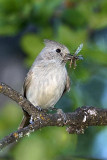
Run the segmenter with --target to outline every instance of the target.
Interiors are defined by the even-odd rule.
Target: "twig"
[[[86,127],[87,128],[89,126],[102,126],[107,125],[107,109],[102,109],[90,106],[84,106],[78,109],[71,113],[66,113],[66,123],[64,120],[63,116],[60,114],[49,114],[40,111],[36,108],[26,99],[20,94],[8,86],[4,84],[1,84],[0,87],[0,92],[9,97],[18,103],[24,110],[28,112],[29,115],[33,116],[34,122],[26,127],[16,131],[5,137],[0,141],[0,150],[11,143],[12,143],[25,136],[30,134],[30,133],[35,131],[41,128],[48,126],[59,126],[57,127],[63,126],[67,126],[67,129],[66,129],[71,135],[71,133],[74,134],[74,133],[79,134],[83,134]]]

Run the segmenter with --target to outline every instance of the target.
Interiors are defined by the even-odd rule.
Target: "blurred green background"
[[[38,54],[44,46],[43,39],[48,39],[55,40],[67,46],[72,53],[74,53],[78,46],[83,42],[84,46],[80,54],[82,54],[85,60],[77,62],[77,67],[75,70],[69,68],[68,63],[67,66],[71,80],[71,91],[64,96],[58,103],[56,107],[62,108],[66,112],[71,112],[78,107],[85,105],[100,107],[105,108],[107,107],[107,0],[53,0],[0,0],[0,74],[0,81],[4,82],[20,92],[22,87],[24,78],[29,68]],[[0,160],[8,159],[13,160],[61,160],[85,160],[86,158],[103,159],[107,159],[107,127],[90,127],[86,130],[84,135],[70,135],[66,132],[66,128],[48,127],[31,134],[29,137],[25,137],[13,146],[9,146],[0,153]],[[19,125],[22,118],[22,111],[18,105],[4,96],[0,94],[0,138],[1,138],[16,130]]]

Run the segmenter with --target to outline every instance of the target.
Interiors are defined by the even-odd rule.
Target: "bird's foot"
[[[57,111],[57,109],[58,108],[50,107],[46,109],[43,109],[44,112],[48,112]]]
[[[65,124],[67,119],[66,117],[66,114],[64,113],[62,109],[57,109],[57,114],[60,114],[62,117]]]
[[[57,111],[59,109],[55,108],[52,108],[52,107],[47,110],[52,111]]]
[[[36,106],[37,110],[40,112],[44,112],[44,113],[48,112],[48,109],[44,109],[39,106]]]
[[[34,121],[33,117],[31,116],[30,120],[30,124],[32,124]]]
[[[41,112],[42,111],[44,110],[39,106],[36,106],[37,110]]]
[[[65,124],[67,119],[66,117],[66,114],[64,113],[62,109],[52,108],[52,107],[47,110],[49,111],[57,111],[57,114],[60,114],[62,117]]]

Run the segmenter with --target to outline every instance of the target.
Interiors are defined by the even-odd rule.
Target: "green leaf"
[[[63,13],[62,18],[64,21],[66,23],[75,28],[78,28],[86,26],[87,22],[87,19],[86,19],[84,14],[76,9],[66,9]]]

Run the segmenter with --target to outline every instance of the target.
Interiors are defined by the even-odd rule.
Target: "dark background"
[[[43,39],[48,39],[55,40],[67,46],[72,53],[74,53],[78,46],[83,42],[84,46],[80,54],[82,54],[85,60],[77,62],[77,67],[75,70],[67,65],[72,84],[70,92],[65,94],[63,98],[58,103],[55,107],[61,108],[66,112],[71,112],[78,107],[85,105],[90,105],[102,108],[107,108],[107,1],[105,0],[54,0],[55,1],[47,0],[0,0],[0,82],[3,82],[9,85],[20,93],[22,88],[24,79],[29,68],[38,54],[44,46]],[[1,159],[29,160],[66,160],[77,159],[82,160],[88,158],[103,159],[107,159],[107,127],[90,127],[86,130],[84,135],[70,135],[66,132],[66,128],[48,127],[31,134],[29,138],[25,137],[15,145],[8,147],[0,153]],[[22,118],[22,112],[19,106],[14,102],[2,95],[0,95],[0,138],[1,138],[16,130],[19,125]]]

